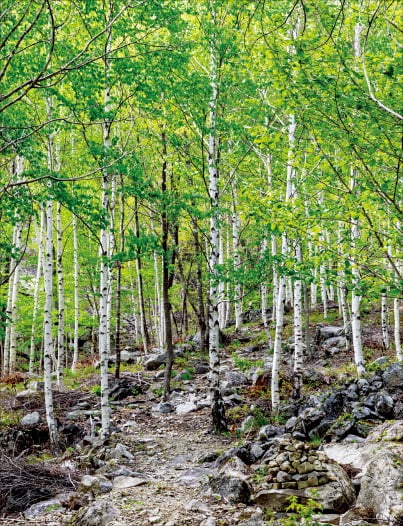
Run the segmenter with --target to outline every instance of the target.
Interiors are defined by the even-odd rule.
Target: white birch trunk
[[[218,285],[218,307],[219,325],[220,329],[225,328],[226,310],[225,291],[224,281],[220,281]],[[219,239],[218,244],[219,242],[219,247],[218,251],[219,257],[218,263],[221,267],[224,263],[224,244],[223,233],[218,227],[219,220],[217,221],[218,235]]]
[[[216,124],[218,97],[218,59],[215,38],[212,34],[210,46],[210,90],[209,113],[208,158],[209,188],[209,194],[211,215],[210,220],[210,242],[209,267],[211,276],[209,287],[209,373],[210,395],[212,414],[212,427],[217,432],[227,431],[227,423],[225,415],[225,408],[221,393],[220,378],[219,333],[220,332],[218,307],[219,303],[219,292],[217,268],[220,259],[219,218],[218,208],[219,204],[217,135]],[[214,10],[211,14],[215,24],[215,15]]]
[[[20,264],[17,260],[14,267],[13,278],[11,282],[11,297],[9,327],[9,349],[8,372],[11,373],[15,371],[16,361],[17,335],[16,329],[17,321],[17,302],[20,278]],[[22,247],[22,223],[17,223],[14,228],[14,247],[19,252]]]
[[[52,317],[53,289],[53,204],[51,200],[46,203],[45,230],[44,278],[45,290],[44,323],[44,390],[46,417],[49,430],[50,440],[53,447],[58,447],[58,436],[57,423],[54,414],[52,386],[52,358],[53,350],[52,327],[53,322]],[[52,138],[49,138],[49,154],[50,160],[52,155]]]
[[[58,318],[57,341],[57,382],[59,390],[63,389],[63,372],[65,365],[65,323],[65,309],[64,286],[63,263],[63,253],[62,230],[61,205],[58,201],[56,212],[56,236],[57,240],[56,259],[57,288],[58,292]]]
[[[284,316],[285,296],[285,276],[280,274],[278,290],[276,312],[276,319],[274,343],[272,368],[271,391],[272,412],[276,414],[278,413],[280,400],[279,391],[279,374],[281,354],[282,336]],[[284,233],[282,243],[283,251],[287,251],[287,242]]]
[[[273,294],[272,315],[272,319],[273,323],[276,319],[276,315],[278,299],[279,285],[279,277],[277,268],[277,264],[274,262],[272,267],[273,277]],[[277,255],[277,240],[275,235],[271,235],[271,253],[273,257]]]
[[[400,298],[395,298],[393,303],[394,309],[393,308],[394,316],[394,341],[396,354],[398,361],[403,361],[403,356],[401,344],[400,331]]]
[[[239,214],[237,208],[238,208],[237,187],[236,189],[237,182],[235,176],[233,179],[233,203],[232,226],[233,231],[232,233],[233,243],[234,263],[235,271],[241,267],[240,244],[239,241],[240,223]],[[236,281],[235,286],[234,304],[235,316],[235,330],[240,331],[242,327],[242,289],[240,283]]]
[[[76,371],[79,354],[78,344],[79,336],[79,266],[78,243],[77,219],[74,213],[72,219],[73,239],[73,263],[74,271],[73,269],[74,278],[73,276],[74,284],[74,325],[73,344],[73,348],[72,371]]]
[[[304,356],[303,331],[302,306],[302,281],[298,278],[294,283],[294,380],[293,384],[294,390],[293,396],[298,400],[301,396],[302,383],[303,361]],[[302,262],[302,255],[300,242],[297,240],[295,250],[296,260],[300,265]]]
[[[384,350],[388,350],[390,346],[389,329],[389,319],[388,321],[389,313],[388,302],[386,293],[382,293],[381,298],[381,316],[382,338],[382,342]]]
[[[100,367],[101,395],[101,417],[102,423],[101,434],[101,438],[105,439],[109,436],[110,430],[110,411],[109,398],[108,365],[110,346],[110,279],[111,275],[109,262],[110,248],[111,244],[108,227],[106,226],[101,229],[100,236],[100,250],[101,254],[100,271],[100,289],[99,312],[99,345]],[[111,27],[107,32],[105,63],[106,86],[104,96],[104,105],[105,113],[110,112],[110,92],[109,79],[110,65],[109,56],[111,48]],[[105,214],[109,214],[110,176],[105,168],[102,179],[102,200],[101,205]],[[111,148],[110,134],[112,121],[105,117],[103,125],[103,143],[106,153]]]
[[[281,352],[284,312],[286,297],[286,278],[284,274],[281,274],[279,280],[279,286],[276,310],[276,323],[274,344],[271,385],[271,392],[272,410],[274,414],[278,414],[280,401],[279,392],[279,372],[281,360]],[[293,196],[295,191],[294,182],[294,151],[296,124],[294,114],[289,117],[288,133],[289,147],[288,153],[287,174],[285,202],[287,203]],[[282,235],[282,255],[285,259],[288,255],[289,249],[287,237],[285,231]]]
[[[43,262],[43,238],[45,218],[44,217],[45,212],[41,206],[40,217],[40,225],[37,243],[38,248],[37,265],[34,288],[33,307],[32,320],[30,344],[29,365],[29,373],[33,373],[34,369],[35,353],[35,344],[36,326],[37,316],[38,318],[39,300],[40,284]]]
[[[361,297],[359,293],[360,274],[358,266],[356,251],[356,242],[360,237],[359,220],[355,218],[351,218],[351,237],[352,257],[351,261],[352,281],[352,299],[351,304],[352,316],[351,321],[353,345],[355,361],[358,376],[365,374],[365,370],[361,336],[361,318],[360,309]],[[354,168],[352,170],[352,191],[356,185]]]
[[[154,275],[155,297],[155,322],[157,333],[157,339],[160,349],[164,348],[165,342],[164,333],[165,335],[164,321],[161,288],[159,277],[159,266],[158,257],[155,251],[153,255],[154,263]]]

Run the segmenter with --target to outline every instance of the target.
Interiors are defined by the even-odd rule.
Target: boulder
[[[32,505],[27,509],[23,513],[25,519],[34,519],[42,515],[52,512],[57,512],[61,513],[66,511],[66,509],[63,505],[62,501],[58,498],[54,498],[36,503]]]
[[[192,401],[188,402],[187,402],[179,404],[176,408],[176,414],[180,415],[184,415],[197,410],[197,408],[196,404]]]
[[[81,480],[78,489],[79,493],[89,493],[93,495],[110,492],[112,488],[112,484],[105,476],[101,475],[94,475],[96,476],[88,475],[84,475]]]
[[[318,327],[316,328],[315,339],[315,343],[318,345],[322,343],[322,342],[331,338],[339,337],[344,335],[344,329],[343,327],[335,326],[327,326],[323,327]]]
[[[155,352],[147,356],[147,357],[144,363],[144,368],[147,370],[156,370],[162,365],[166,363],[167,356],[166,352],[157,352],[161,349],[153,349]],[[183,357],[184,355],[181,350],[174,350],[174,357]]]
[[[33,426],[38,424],[41,422],[41,418],[39,412],[35,411],[24,416],[20,421],[20,425],[23,426]]]
[[[402,387],[403,383],[403,364],[399,363],[394,363],[387,368],[384,372],[382,376],[383,382],[386,389],[398,389]]]
[[[369,435],[365,441],[359,444],[332,444],[324,447],[326,454],[335,460],[361,471],[361,489],[355,507],[344,515],[340,524],[346,525],[355,520],[374,518],[383,523],[393,526],[400,525],[403,521],[403,507],[401,491],[402,476],[401,467],[402,457],[403,421],[388,422],[379,426]]]
[[[120,490],[147,484],[147,480],[137,477],[125,476],[121,475],[123,476],[117,476],[113,481],[113,490]]]
[[[318,485],[314,487],[314,495],[312,492],[312,487],[306,487],[302,489],[264,489],[258,492],[254,499],[257,504],[262,507],[273,511],[280,512],[285,511],[289,504],[290,497],[296,496],[301,503],[305,504],[310,498],[318,502],[318,509],[322,509],[325,512],[343,513],[354,503],[355,495],[353,487],[346,473],[340,466],[334,465],[331,468],[328,464],[329,471],[335,479],[323,485]]]
[[[247,504],[250,502],[251,493],[251,489],[248,483],[242,479],[224,475],[220,475],[216,476],[212,476],[208,483],[210,489],[213,493],[218,494],[231,503],[234,504],[242,503]]]
[[[88,507],[82,508],[73,518],[69,524],[71,526],[107,526],[118,517],[118,511],[109,500],[104,501],[98,501]]]
[[[235,371],[228,371],[225,377],[226,385],[228,387],[236,387],[244,385],[249,383],[248,379],[243,373]]]

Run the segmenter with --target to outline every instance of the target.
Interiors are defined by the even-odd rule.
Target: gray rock
[[[275,436],[281,435],[283,431],[284,430],[280,427],[272,425],[266,425],[262,427],[261,427],[259,431],[259,440],[265,441]]]
[[[323,344],[322,343],[322,348],[326,350],[330,350],[336,348],[342,348],[346,346],[346,338],[343,336],[334,336],[336,337],[331,337],[325,340]]]
[[[230,371],[226,374],[225,378],[228,387],[236,387],[244,385],[249,383],[248,379],[243,373],[235,371]]]
[[[88,507],[83,508],[75,515],[70,523],[73,526],[107,526],[113,521],[118,518],[118,512],[117,510],[110,501],[98,501]]]
[[[209,372],[209,368],[208,364],[196,364],[195,367],[195,374],[206,374]]]
[[[176,408],[176,414],[180,415],[184,415],[197,410],[197,406],[194,402],[190,401],[191,402],[186,402],[178,405]]]
[[[163,402],[158,405],[158,411],[161,413],[166,414],[174,412],[174,408],[172,404],[168,402]]]
[[[403,365],[400,363],[396,363],[389,366],[384,372],[382,376],[385,388],[390,389],[401,388],[403,384]]]
[[[117,476],[113,481],[113,490],[120,490],[147,484],[147,480],[143,479],[143,478],[127,476]]]
[[[97,495],[108,492],[112,490],[112,484],[105,476],[101,475],[97,475],[93,476],[89,475],[84,475],[81,480],[78,489],[79,492],[84,493],[90,493],[93,495]]]
[[[223,475],[211,477],[208,484],[212,492],[220,495],[233,504],[243,503],[248,504],[251,497],[251,489],[249,485],[245,480],[238,478],[230,477]]]
[[[362,471],[361,482],[361,489],[355,507],[342,517],[340,524],[344,525],[353,524],[353,520],[365,519],[368,513],[380,522],[393,526],[400,525],[403,520],[403,505],[401,497],[401,458],[401,441],[403,437],[403,421],[388,422],[377,427],[362,444],[330,444],[325,447],[326,454],[331,458],[341,463],[350,465],[355,468]]]
[[[393,413],[394,403],[393,398],[389,395],[385,393],[379,393],[376,400],[375,407],[375,411],[380,415],[386,418],[392,417]]]
[[[315,495],[314,500],[318,502],[326,512],[342,513],[349,509],[355,499],[355,495],[353,487],[345,471],[339,465],[327,465],[328,473],[334,479],[325,484],[315,487]],[[308,500],[312,498],[311,488],[308,487],[303,489],[279,489],[263,490],[258,493],[255,498],[255,503],[262,507],[270,509],[278,512],[285,511],[289,504],[288,498],[293,495],[298,497],[301,503],[305,504]]]
[[[124,459],[129,460],[133,460],[134,458],[133,454],[130,452],[126,446],[120,443],[119,443],[117,444],[116,444],[115,448],[109,452],[108,457],[111,459],[123,460]]]
[[[355,418],[359,420],[360,419],[365,419],[371,417],[372,414],[373,416],[373,413],[368,407],[364,406],[358,406],[353,409],[352,413]]]
[[[62,503],[60,499],[56,498],[53,498],[48,500],[39,502],[32,505],[26,510],[25,510],[23,514],[26,519],[33,519],[50,512],[65,512],[65,508]]]
[[[191,499],[190,501],[185,504],[185,508],[188,512],[189,511],[204,513],[210,513],[211,511],[210,507],[204,502],[196,499]]]
[[[147,370],[157,370],[160,366],[164,364],[166,360],[166,353],[162,353],[164,354],[153,354],[149,355],[144,363],[144,368]]]
[[[344,329],[343,327],[333,326],[326,326],[324,327],[317,327],[316,329],[315,340],[316,344],[319,344],[326,340],[330,338],[338,337],[344,335]]]
[[[36,425],[40,423],[41,419],[39,412],[35,411],[24,416],[20,421],[20,425],[23,426],[32,426]]]

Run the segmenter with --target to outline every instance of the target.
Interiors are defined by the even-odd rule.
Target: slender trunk
[[[394,314],[394,339],[396,355],[399,362],[403,360],[403,355],[401,346],[400,329],[400,298],[395,298],[393,303],[394,309],[393,308]]]
[[[74,325],[73,346],[73,350],[72,371],[76,371],[79,354],[78,346],[79,332],[79,267],[78,244],[77,219],[74,213],[72,220],[73,236],[73,262],[74,272],[73,270],[74,278],[73,276],[74,284]]]
[[[31,334],[30,343],[29,366],[29,373],[33,373],[34,369],[35,355],[35,340],[37,328],[36,325],[38,315],[39,303],[40,280],[42,272],[43,258],[43,253],[42,244],[45,220],[43,207],[41,207],[40,214],[40,225],[37,244],[38,248],[37,266],[35,279],[33,303]]]
[[[361,332],[361,319],[360,308],[361,298],[359,290],[360,280],[360,275],[357,258],[356,249],[356,244],[360,237],[359,220],[353,217],[351,220],[352,225],[351,230],[351,236],[352,258],[351,264],[352,280],[352,299],[351,303],[352,317],[351,321],[353,345],[355,361],[358,376],[362,376],[365,372],[364,359],[362,347]],[[355,171],[352,169],[352,188],[353,192],[356,184],[355,177]]]
[[[45,295],[44,318],[44,390],[46,417],[49,430],[50,441],[53,447],[58,448],[58,444],[59,440],[58,435],[57,424],[54,413],[52,386],[52,358],[53,350],[52,327],[52,310],[53,288],[53,202],[48,201],[46,205],[45,230],[45,245],[44,268]]]
[[[61,211],[61,205],[58,201],[56,211],[56,238],[57,242],[56,249],[56,271],[57,279],[58,301],[58,317],[57,340],[57,382],[59,390],[63,390],[63,372],[65,365],[65,318],[64,314],[65,310],[64,287],[63,262],[62,224]]]
[[[210,245],[209,268],[210,272],[209,301],[209,350],[210,372],[210,392],[212,415],[212,426],[214,431],[222,432],[227,430],[227,422],[225,412],[225,407],[221,392],[220,380],[219,327],[218,305],[219,301],[219,283],[217,267],[220,259],[219,248],[219,215],[218,208],[219,204],[218,171],[218,153],[217,149],[218,139],[216,127],[218,100],[218,51],[216,47],[215,35],[212,35],[212,40],[210,44],[210,82],[209,121],[208,152],[209,194],[211,215],[210,220]],[[212,15],[215,23],[215,15],[213,11]]]
[[[171,390],[170,382],[173,363],[173,346],[172,335],[171,312],[171,305],[169,297],[169,291],[171,283],[170,274],[173,271],[170,268],[170,262],[168,242],[169,238],[169,223],[167,207],[167,150],[166,135],[163,131],[161,135],[163,160],[162,167],[162,174],[161,187],[163,202],[163,209],[161,217],[162,235],[162,250],[163,254],[162,277],[162,295],[164,318],[165,333],[166,353],[166,362],[164,378],[164,389],[163,400],[167,401],[169,397]]]
[[[304,293],[304,298],[305,320],[305,351],[307,356],[309,356],[311,351],[310,346],[310,309],[309,296],[308,287],[305,282],[304,285],[303,289]]]
[[[264,282],[261,286],[261,312],[263,325],[266,333],[267,339],[267,344],[270,349],[272,346],[272,340],[270,330],[270,326],[269,319],[267,314],[268,306],[268,291],[267,284]],[[262,247],[261,250],[263,255],[267,250],[267,239],[265,238],[262,243]]]
[[[272,410],[274,414],[278,414],[280,398],[279,395],[279,375],[283,326],[284,312],[286,297],[286,278],[284,273],[280,273],[279,286],[276,310],[276,322],[274,346],[273,357],[271,387]],[[295,191],[294,180],[295,175],[294,160],[294,151],[296,124],[294,115],[289,116],[288,135],[289,146],[288,155],[286,189],[285,201],[287,204],[294,195]],[[282,237],[282,255],[284,259],[288,256],[289,249],[287,235],[284,231]]]
[[[9,349],[8,372],[12,374],[15,370],[16,363],[17,341],[16,324],[17,326],[17,302],[20,278],[20,271],[21,265],[17,261],[14,267],[13,278],[11,282],[11,304],[9,324]],[[22,247],[22,223],[17,223],[14,228],[14,247],[18,254]]]
[[[293,399],[301,399],[303,363],[304,354],[303,343],[302,316],[302,283],[301,279],[297,279],[294,283],[294,362],[293,385]],[[297,263],[302,264],[302,253],[300,244],[297,240],[295,250]]]
[[[117,380],[120,376],[121,356],[121,299],[122,263],[120,259],[117,263],[116,297],[116,327],[115,336],[116,356],[115,377]],[[123,190],[123,176],[121,176],[121,190],[120,213],[119,229],[120,239],[119,252],[123,255],[125,248],[125,233],[124,229],[125,213],[125,200]]]
[[[240,246],[239,238],[240,232],[240,222],[238,210],[237,184],[235,176],[233,179],[233,212],[232,216],[233,238],[234,267],[235,272],[240,269],[241,265]],[[234,292],[235,292],[234,298],[235,320],[235,329],[240,332],[242,325],[242,293],[241,284],[236,279]]]
[[[389,332],[388,321],[389,313],[388,302],[386,293],[382,293],[381,300],[381,316],[382,338],[382,342],[384,350],[388,350],[390,346]]]
[[[226,315],[227,305],[225,297],[225,284],[221,279],[218,285],[218,294],[219,302],[218,306],[219,318],[219,325],[220,329],[225,328],[226,324]],[[218,233],[219,237],[219,259],[218,264],[222,267],[224,264],[224,242],[222,229],[220,228]]]
[[[145,355],[146,354],[150,345],[150,338],[146,320],[145,307],[143,288],[142,264],[141,259],[141,253],[139,247],[139,252],[136,257],[136,268],[137,280],[138,296],[140,315],[140,331]],[[140,230],[138,210],[138,203],[136,197],[135,204],[135,229],[136,237],[139,238],[140,234]]]
[[[100,236],[100,250],[101,254],[100,263],[100,288],[99,311],[99,345],[100,367],[101,397],[101,438],[106,439],[110,433],[110,415],[109,392],[108,371],[110,347],[110,282],[111,274],[109,258],[111,245],[109,228],[110,224],[109,208],[110,206],[110,176],[107,169],[104,169],[102,176],[102,190],[101,205],[104,213],[108,219],[105,224],[101,229]],[[110,86],[109,81],[110,71],[111,27],[109,27],[106,36],[105,57],[104,61],[105,65],[105,79],[104,106],[105,114],[110,113]],[[103,145],[105,152],[107,156],[111,147],[111,142],[110,135],[112,122],[109,118],[105,118],[103,124]]]
[[[278,300],[279,286],[279,278],[277,264],[274,260],[272,269],[273,277],[273,296],[272,315],[272,319],[273,323],[276,319],[277,313],[276,314]],[[277,254],[277,240],[275,235],[271,235],[271,252],[273,259]]]

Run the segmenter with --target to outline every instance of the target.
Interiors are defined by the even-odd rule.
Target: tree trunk
[[[138,298],[140,314],[140,331],[145,355],[147,354],[150,343],[150,338],[146,320],[145,307],[143,288],[142,266],[141,259],[141,252],[139,247],[139,252],[136,257],[136,270],[137,278]],[[135,220],[135,234],[138,239],[140,235],[140,230],[138,210],[138,202],[136,197],[135,202],[135,212],[134,216]]]
[[[217,148],[218,140],[216,126],[218,99],[218,51],[216,47],[215,36],[214,34],[210,43],[210,84],[209,119],[208,154],[209,189],[210,209],[210,244],[209,267],[210,274],[209,297],[209,348],[210,382],[210,395],[212,414],[212,427],[215,432],[223,432],[227,430],[227,421],[225,413],[225,407],[221,392],[220,382],[219,327],[219,316],[218,307],[220,299],[219,294],[218,264],[220,259],[219,248],[220,248],[219,221],[218,156]],[[215,15],[213,11],[212,16],[215,23]]]
[[[74,325],[73,346],[73,350],[72,371],[76,371],[79,354],[78,346],[79,328],[79,267],[78,244],[77,219],[73,212],[72,222],[73,236],[73,263],[74,271],[73,269],[74,278],[73,276],[74,284]]]
[[[294,361],[293,384],[293,398],[297,400],[301,398],[302,383],[303,363],[304,354],[303,343],[302,316],[302,283],[301,279],[297,279],[294,283]],[[300,242],[297,240],[295,252],[297,264],[302,264],[302,254]]]
[[[171,311],[171,305],[169,297],[169,291],[171,284],[171,280],[170,273],[172,273],[172,267],[170,270],[170,263],[168,242],[169,236],[169,223],[167,207],[167,152],[166,135],[163,131],[161,135],[163,160],[162,167],[162,176],[161,187],[163,204],[163,209],[161,217],[162,235],[162,250],[163,254],[162,277],[162,297],[164,318],[166,353],[166,363],[164,377],[164,389],[163,400],[167,401],[171,391],[170,383],[171,379],[171,374],[173,363],[173,347],[172,334]]]
[[[361,332],[361,321],[360,308],[361,298],[359,290],[360,278],[356,250],[356,245],[357,241],[360,237],[359,220],[353,217],[351,220],[351,240],[352,256],[351,261],[352,283],[352,300],[351,304],[352,310],[352,317],[351,321],[353,345],[355,361],[358,376],[362,376],[365,372],[364,359],[362,347]],[[356,184],[355,175],[355,171],[352,169],[352,192]]]
[[[57,340],[57,382],[59,390],[63,390],[63,373],[65,365],[65,318],[64,314],[65,310],[64,285],[63,264],[63,253],[62,230],[61,205],[58,201],[56,211],[56,237],[57,241],[56,258],[56,271],[57,279],[58,301],[58,317]]]
[[[29,373],[34,373],[35,351],[35,338],[37,329],[36,324],[38,315],[39,303],[40,277],[41,279],[43,260],[43,245],[42,245],[44,234],[44,226],[45,220],[44,215],[45,213],[43,207],[41,207],[40,214],[40,227],[37,236],[37,244],[38,248],[37,265],[35,280],[33,302],[32,322],[30,343],[29,366]]]

